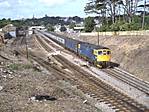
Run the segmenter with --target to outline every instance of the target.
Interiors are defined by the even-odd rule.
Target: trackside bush
[[[141,25],[138,23],[134,22],[134,21],[130,23],[126,23],[122,21],[121,22],[117,22],[109,26],[107,25],[103,25],[97,30],[101,32],[110,31],[126,31],[137,30],[141,29]],[[145,26],[144,30],[145,29],[147,29],[149,28]]]

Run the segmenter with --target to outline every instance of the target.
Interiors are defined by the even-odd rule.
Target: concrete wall
[[[133,36],[137,35],[135,36],[140,35],[148,35],[149,37],[149,30],[145,30],[141,31],[126,31],[112,32],[98,32],[86,33],[82,33],[79,35],[84,36],[98,36],[98,34],[103,36],[108,35],[106,36],[120,35],[135,35]]]

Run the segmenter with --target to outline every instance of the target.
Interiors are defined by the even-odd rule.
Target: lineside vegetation
[[[122,31],[139,30],[149,30],[149,1],[145,0],[89,0],[89,1],[86,5],[84,10],[87,14],[94,13],[98,15],[96,18],[98,17],[99,23],[101,27],[96,29],[96,31]]]

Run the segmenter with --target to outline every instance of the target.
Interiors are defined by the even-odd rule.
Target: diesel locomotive
[[[90,63],[100,68],[105,68],[110,67],[111,54],[111,50],[109,48],[97,45],[92,44],[85,42],[84,42],[70,38],[59,35],[54,33],[48,32],[41,32],[45,35],[52,40],[61,45],[67,49],[75,53],[86,60]]]

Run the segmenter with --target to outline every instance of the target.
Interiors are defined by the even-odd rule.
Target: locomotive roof
[[[95,49],[109,49],[109,48],[99,45],[97,45],[85,42],[83,42],[81,43],[88,44],[88,46],[90,46]]]

